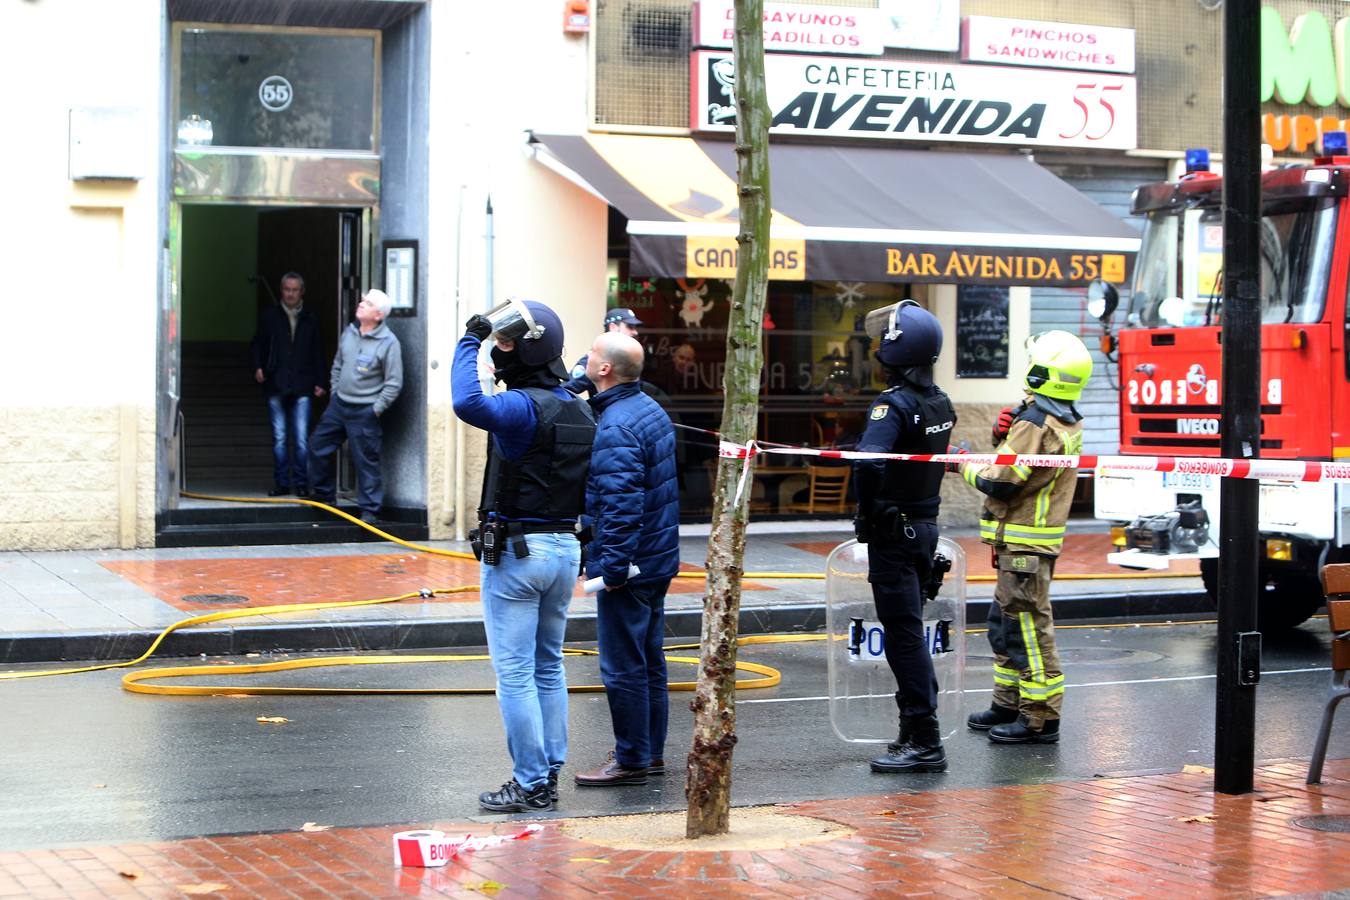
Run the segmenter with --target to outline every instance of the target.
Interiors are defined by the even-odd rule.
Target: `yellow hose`
[[[409,599],[479,591],[479,585],[462,585],[365,600],[316,602],[222,611],[185,618],[164,628],[140,656],[126,661],[60,669],[0,673],[0,681],[75,674],[134,667],[150,658],[170,634],[180,629],[213,622],[297,612],[360,607],[398,602]],[[123,676],[123,687],[128,691],[151,694],[192,695],[246,694],[251,695],[307,694],[493,694],[492,688],[371,689],[355,688],[303,688],[216,686],[150,686],[141,682],[163,678],[197,676],[221,671],[218,666],[173,666]],[[490,657],[479,655],[429,655],[425,656],[395,656],[327,657],[235,666],[230,670],[242,674],[349,665],[372,665],[485,660]],[[313,500],[224,496],[182,491],[183,496],[198,499],[248,503],[299,504],[327,511],[394,543],[418,552],[458,559],[475,560],[471,553],[433,548],[400,539],[330,505]],[[738,661],[736,669],[763,676],[736,682],[739,689],[767,688],[781,683],[781,673],[771,667]],[[738,637],[738,646],[828,639],[829,635],[761,635]],[[744,572],[743,579],[825,579],[821,573]],[[1074,580],[1157,577],[1149,573],[1124,573],[1116,575],[1061,575],[1057,580]],[[569,686],[571,693],[604,691],[603,685]],[[696,682],[670,682],[670,690],[694,691]],[[696,658],[667,656],[669,662],[699,664]],[[591,655],[596,651],[565,648],[565,655]],[[997,576],[967,576],[967,582],[993,581]],[[680,572],[676,577],[705,578],[705,572]],[[670,650],[699,648],[697,643],[665,648]]]

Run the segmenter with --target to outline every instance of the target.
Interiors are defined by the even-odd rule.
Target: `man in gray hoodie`
[[[383,291],[376,289],[364,294],[356,310],[356,322],[347,326],[340,336],[331,372],[332,399],[309,440],[309,483],[315,500],[330,504],[335,503],[334,458],[345,438],[357,472],[357,499],[363,522],[376,523],[384,500],[380,456],[382,441],[381,416],[396,399],[402,387],[401,346],[384,321],[393,303]]]

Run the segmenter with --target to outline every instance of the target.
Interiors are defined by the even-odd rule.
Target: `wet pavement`
[[[1278,764],[1259,769],[1255,793],[1236,797],[1213,794],[1207,774],[1171,774],[914,794],[889,794],[792,804],[779,812],[852,827],[849,835],[790,849],[710,851],[683,846],[667,850],[622,850],[568,836],[561,823],[547,822],[541,832],[462,855],[443,868],[401,868],[391,864],[392,827],[340,828],[0,853],[0,896],[61,897],[441,897],[721,896],[835,898],[913,896],[1021,898],[1157,898],[1343,897],[1350,882],[1350,835],[1305,828],[1350,805],[1350,762],[1333,762],[1323,786],[1307,788],[1298,765]],[[521,825],[489,825],[435,818],[424,823],[453,834],[514,836]]]
[[[208,658],[211,675],[171,683],[227,685],[225,697],[143,696],[122,691],[118,670],[0,684],[9,729],[0,743],[7,783],[0,818],[0,849],[151,840],[225,832],[293,830],[308,821],[345,826],[452,820],[501,821],[478,810],[476,796],[510,777],[503,733],[493,696],[237,696],[243,686],[490,688],[493,679],[487,661],[315,669],[252,675],[230,672],[236,666],[287,657]],[[774,667],[783,674],[779,686],[739,692],[733,802],[748,805],[876,795],[894,790],[945,791],[1070,780],[1143,772],[1176,772],[1186,765],[1213,766],[1214,626],[1187,625],[1060,628],[1059,639],[1068,685],[1060,744],[1007,748],[962,727],[961,716],[947,717],[949,772],[905,777],[871,774],[866,762],[878,745],[845,743],[831,729],[824,641],[746,645],[739,658]],[[1280,639],[1267,637],[1258,700],[1256,758],[1268,761],[1310,756],[1322,700],[1330,681],[1327,623],[1319,618]],[[606,790],[574,786],[570,774],[596,766],[613,743],[603,694],[573,694],[570,705],[571,747],[556,818],[682,809],[684,780],[676,774],[652,779],[647,786]],[[982,634],[969,634],[964,708],[968,712],[988,706],[991,660]],[[693,730],[686,694],[673,694],[666,758],[677,772]],[[570,685],[599,682],[594,657],[573,657],[566,662]],[[1330,746],[1332,758],[1350,755],[1350,715],[1343,714]],[[688,677],[693,666],[671,664],[672,681]],[[894,708],[883,699],[882,714],[891,722]],[[259,717],[284,717],[284,724],[258,722]]]

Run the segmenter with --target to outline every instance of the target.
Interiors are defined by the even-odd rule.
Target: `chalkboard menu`
[[[983,285],[962,285],[957,288],[956,377],[981,378],[1003,378],[1008,376],[1009,356],[1009,291],[1007,287]]]

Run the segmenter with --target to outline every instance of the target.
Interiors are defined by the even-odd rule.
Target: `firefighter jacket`
[[[965,463],[959,467],[964,480],[987,496],[980,520],[980,537],[986,543],[1056,557],[1062,549],[1068,516],[1076,484],[1077,469]],[[1024,402],[1007,436],[996,452],[1000,454],[1038,455],[1077,455],[1082,449],[1082,416],[1070,405],[1033,394]]]

